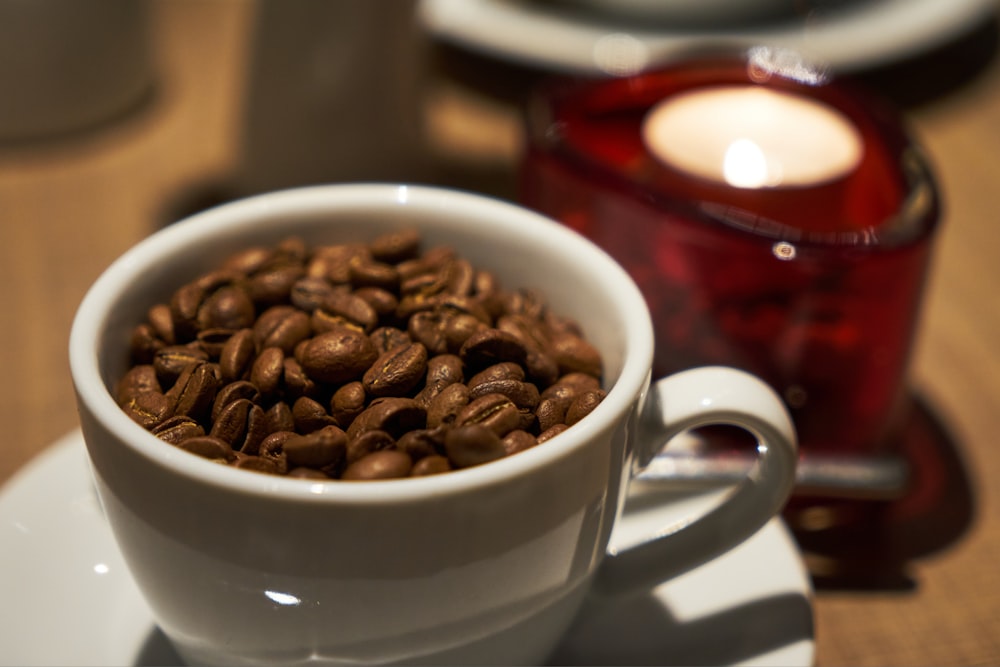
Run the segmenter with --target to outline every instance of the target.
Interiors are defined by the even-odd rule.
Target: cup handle
[[[797,456],[797,438],[790,416],[777,394],[759,378],[748,373],[727,367],[701,367],[675,374],[654,382],[641,412],[637,443],[640,468],[648,463],[652,456],[675,436],[693,428],[714,424],[738,425],[757,439],[757,459],[742,482],[719,506],[693,521],[680,526],[672,525],[638,545],[619,551],[609,549],[595,576],[593,591],[599,595],[617,595],[647,590],[661,582],[690,570],[733,548],[754,534],[781,510],[794,485]]]

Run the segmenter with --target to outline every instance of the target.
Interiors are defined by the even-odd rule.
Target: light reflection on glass
[[[723,160],[723,173],[725,181],[733,187],[746,188],[758,188],[768,184],[772,180],[769,174],[767,158],[764,152],[758,144],[749,139],[738,139],[729,145],[725,152]]]
[[[300,598],[291,594],[269,590],[264,592],[265,596],[274,602],[286,606],[298,606],[301,602]]]

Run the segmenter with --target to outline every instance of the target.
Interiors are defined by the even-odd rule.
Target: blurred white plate
[[[641,52],[649,64],[664,63],[690,49],[706,47],[739,48],[760,44],[794,49],[839,71],[858,70],[900,59],[941,44],[997,10],[997,0],[859,0],[820,15],[744,29],[733,28],[693,31],[658,29],[655,25],[644,29],[595,21],[594,17],[563,5],[529,0],[422,0],[419,9],[422,23],[435,37],[502,59],[543,69],[571,73],[600,73],[607,70],[599,64],[623,48]]]
[[[0,490],[0,665],[152,665],[181,664],[166,638],[156,627],[150,612],[121,558],[92,487],[88,460],[81,434],[73,431],[33,460]],[[775,519],[738,548],[697,569],[661,585],[646,595],[586,608],[554,658],[565,664],[677,664],[812,665],[814,659],[812,590],[796,546],[781,519]],[[664,507],[643,510],[641,500],[623,529],[621,539],[629,539],[629,531],[648,534],[647,522],[664,525]],[[672,509],[682,515],[709,508],[718,496],[690,497]]]

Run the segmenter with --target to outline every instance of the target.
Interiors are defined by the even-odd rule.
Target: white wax
[[[651,109],[643,121],[642,134],[647,148],[665,164],[676,169],[737,188],[786,187],[819,185],[851,172],[861,160],[863,144],[859,131],[844,114],[822,102],[799,95],[752,85],[734,85],[702,88],[667,98]]]

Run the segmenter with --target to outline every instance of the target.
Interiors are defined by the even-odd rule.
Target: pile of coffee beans
[[[601,357],[573,321],[553,313],[538,292],[504,289],[492,273],[476,268],[446,245],[423,250],[420,233],[407,229],[381,235],[367,243],[310,246],[295,236],[270,247],[252,247],[228,257],[218,268],[178,288],[167,303],[152,305],[145,320],[132,331],[130,368],[117,385],[117,402],[134,421],[170,444],[209,459],[252,471],[309,478],[363,480],[427,475],[478,465],[520,452],[557,435],[587,415],[603,398]]]

